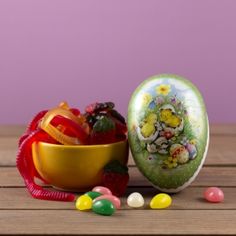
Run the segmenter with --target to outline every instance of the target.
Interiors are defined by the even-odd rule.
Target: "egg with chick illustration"
[[[129,142],[133,158],[139,170],[155,187],[164,192],[176,192],[180,191],[189,185],[197,176],[205,160],[208,148],[209,140],[209,124],[206,110],[202,96],[197,88],[189,81],[179,76],[166,74],[154,76],[144,81],[134,92],[130,100],[128,110],[128,132]],[[152,161],[148,161],[148,156],[153,156]],[[141,102],[145,100],[145,103]]]

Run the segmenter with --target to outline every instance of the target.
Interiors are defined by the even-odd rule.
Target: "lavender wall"
[[[93,0],[72,1],[68,0],[34,0],[0,0],[0,107],[1,111],[0,123],[5,124],[15,123],[20,124],[28,122],[34,114],[41,109],[55,106],[62,100],[67,100],[71,105],[83,108],[88,103],[95,101],[113,100],[119,109],[125,116],[129,99],[132,92],[142,80],[152,75],[165,72],[174,73],[187,77],[200,88],[207,105],[209,116],[211,122],[236,122],[235,96],[236,74],[236,1],[232,0],[162,0]]]

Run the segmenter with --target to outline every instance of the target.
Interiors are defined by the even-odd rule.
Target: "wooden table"
[[[146,206],[142,209],[135,210],[127,208],[126,201],[126,197],[122,198],[123,205],[121,210],[117,211],[112,217],[99,216],[91,212],[79,212],[74,209],[74,203],[70,202],[55,202],[38,200],[32,199],[28,193],[20,176],[15,166],[15,159],[17,148],[17,140],[19,136],[23,131],[23,127],[17,126],[0,126],[0,133],[0,232],[2,234],[100,234],[130,234],[134,235],[143,234],[164,234],[195,235],[203,234],[207,235],[226,234],[236,235],[236,125],[213,125],[211,128],[211,137],[209,150],[206,162],[199,175],[192,185],[180,193],[173,195],[173,203],[170,208],[163,210],[151,210],[147,207],[151,197],[158,193],[142,176],[138,171],[130,157],[129,163],[131,176],[127,194],[137,191],[143,194],[145,198]],[[225,194],[225,202],[218,204],[213,204],[205,202],[202,196],[203,190],[209,186],[217,186],[221,187]]]

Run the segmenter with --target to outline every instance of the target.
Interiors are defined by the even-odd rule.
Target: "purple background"
[[[236,1],[224,0],[175,0],[171,1],[135,0],[102,0],[62,1],[0,0],[0,107],[1,111],[0,124],[26,124],[36,112],[42,109],[56,106],[61,100],[66,100],[73,106],[84,108],[86,104],[96,101],[113,100],[116,104],[118,109],[126,116],[129,99],[133,90],[146,78],[155,74],[166,73],[173,73],[184,76],[196,84],[204,96],[211,122],[220,122],[231,123],[236,121],[235,97],[236,74]]]

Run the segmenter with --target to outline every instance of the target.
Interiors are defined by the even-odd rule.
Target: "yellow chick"
[[[161,109],[160,116],[160,120],[161,122],[165,122],[171,118],[172,114],[172,113],[171,109],[163,109],[162,111]]]
[[[141,130],[141,134],[144,135],[142,136],[146,138],[152,135],[155,131],[155,127],[154,125],[149,123],[145,123],[142,127]]]
[[[146,118],[143,123],[141,130],[141,134],[146,138],[150,136],[156,131],[155,126],[156,121],[157,123],[157,115],[153,113],[150,113]]]
[[[157,115],[153,113],[151,113],[147,116],[146,121],[147,123],[154,124],[157,122]]]
[[[178,116],[174,115],[171,115],[173,116],[168,120],[167,121],[167,125],[173,128],[175,128],[179,126],[181,122],[181,120]]]
[[[177,115],[173,114],[171,110],[169,109],[163,109],[162,111],[161,109],[160,118],[161,122],[163,122],[168,126],[174,128],[178,127],[180,125],[181,121],[181,120]]]

